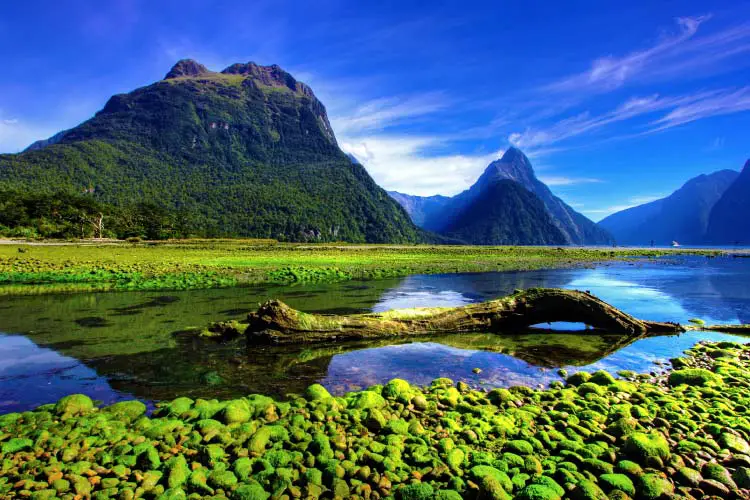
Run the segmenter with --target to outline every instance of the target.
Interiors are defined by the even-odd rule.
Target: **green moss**
[[[661,459],[665,459],[669,457],[670,453],[669,444],[662,434],[655,432],[649,434],[638,432],[634,432],[626,437],[623,448],[625,453],[634,458],[644,461],[649,458],[653,457]]]
[[[372,391],[361,391],[354,399],[353,407],[360,409],[367,409],[374,408],[379,409],[386,406],[386,400],[379,394]]]
[[[415,484],[411,484],[403,487],[397,490],[397,497],[401,500],[431,500],[435,497],[433,487],[428,483],[419,483]]]
[[[502,489],[508,492],[513,490],[513,485],[509,476],[505,473],[493,467],[484,465],[473,466],[469,471],[469,475],[477,481],[480,481],[484,476],[489,476],[498,482]]]
[[[559,500],[563,497],[559,492],[554,489],[544,485],[538,484],[532,484],[525,487],[521,490],[518,493],[514,498],[518,500]]]
[[[6,442],[2,443],[2,454],[11,454],[27,449],[31,449],[35,443],[31,439],[25,438],[12,438]]]
[[[56,413],[64,418],[67,418],[88,413],[93,410],[94,406],[93,402],[89,397],[82,394],[75,394],[61,398],[55,406]]]
[[[331,399],[332,397],[328,390],[320,384],[313,384],[308,387],[305,392],[305,398],[311,401],[319,401],[321,400],[326,401]]]
[[[249,484],[240,484],[233,493],[233,498],[240,500],[267,500],[271,495],[264,490],[262,486],[256,483]]]
[[[612,473],[599,476],[599,485],[608,493],[613,490],[619,490],[633,497],[636,492],[634,483],[629,477],[623,474],[610,474]]]
[[[707,370],[698,368],[693,368],[674,371],[669,376],[669,385],[674,386],[685,384],[692,386],[717,386],[722,384],[722,380],[721,376]]]
[[[608,386],[615,383],[614,377],[609,373],[603,370],[595,371],[591,376],[588,381],[602,386]]]
[[[674,486],[668,479],[658,474],[652,473],[641,475],[638,482],[638,492],[641,497],[648,500],[672,497],[674,491]]]
[[[571,498],[578,500],[607,500],[608,498],[606,494],[602,490],[595,482],[588,480],[580,480],[571,493]]]
[[[522,455],[531,455],[534,453],[534,449],[532,445],[528,442],[523,440],[511,440],[506,443],[505,448],[507,450],[510,452],[515,453]]]

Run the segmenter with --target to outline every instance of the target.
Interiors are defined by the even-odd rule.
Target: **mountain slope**
[[[552,193],[548,186],[538,179],[529,160],[524,153],[516,148],[510,148],[505,153],[502,158],[491,163],[480,177],[475,185],[471,187],[466,195],[471,196],[472,192],[494,182],[503,179],[515,181],[540,198],[551,216],[554,223],[563,234],[568,244],[606,244],[611,243],[611,235],[581,214],[575,211]]]
[[[715,204],[740,174],[731,170],[722,170],[706,175],[701,175],[689,180],[679,189],[667,197],[613,214],[600,221],[600,225],[610,231],[619,244],[648,244],[652,241],[660,245],[668,244],[673,240],[683,244],[703,244],[709,221],[709,216]]]
[[[516,182],[508,180],[498,180],[487,186],[469,203],[462,208],[441,232],[447,236],[474,244],[487,245],[561,245],[566,243],[566,238],[556,226],[541,200],[535,195]]]
[[[558,232],[564,239],[558,244],[608,244],[612,242],[611,236],[596,224],[574,210],[554,195],[546,185],[537,179],[529,160],[521,151],[515,148],[511,148],[505,152],[502,158],[490,164],[476,182],[467,190],[451,198],[439,197],[422,198],[390,192],[388,193],[403,205],[419,227],[442,234],[447,234],[449,227],[454,234],[457,230],[458,217],[481,197],[486,190],[503,181],[510,181],[523,188],[534,196],[530,197],[516,196],[514,202],[521,203],[534,199],[539,199],[557,231],[541,236],[543,240],[557,241]],[[492,191],[499,196],[504,192],[510,192],[507,187]],[[523,207],[526,216],[537,213],[534,209]],[[545,227],[544,221],[538,219],[536,227]],[[479,217],[483,217],[483,212],[474,212]],[[497,202],[502,204],[503,200],[498,197]],[[482,206],[488,207],[484,198]]]
[[[451,198],[445,196],[437,195],[425,197],[405,194],[395,191],[388,191],[388,194],[402,206],[416,225],[429,230],[432,229],[424,226],[426,220],[430,220],[440,213],[449,205]]]
[[[706,233],[706,243],[719,245],[739,243],[745,245],[750,244],[750,219],[748,215],[750,211],[750,159],[745,164],[741,172],[712,208],[709,218],[708,227]]]
[[[253,63],[232,65],[221,72],[212,72],[193,60],[178,62],[163,80],[127,94],[113,96],[93,118],[18,155],[0,155],[0,188],[33,192],[61,189],[76,193],[86,192],[99,201],[114,207],[126,207],[139,202],[152,202],[189,220],[192,234],[267,237],[294,240],[393,242],[412,242],[422,239],[422,232],[412,224],[404,210],[379,188],[361,165],[352,163],[338,147],[323,105],[310,89],[277,66],[260,66]]]

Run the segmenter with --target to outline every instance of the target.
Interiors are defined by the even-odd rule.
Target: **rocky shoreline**
[[[623,373],[617,380],[606,372],[576,373],[542,391],[520,386],[483,392],[440,378],[423,389],[399,380],[336,398],[320,385],[310,386],[305,393],[280,402],[259,394],[229,401],[179,399],[161,404],[151,416],[138,400],[99,408],[85,395],[72,395],[29,412],[0,415],[0,498],[220,498],[263,499],[273,498],[452,499],[585,499],[750,498],[750,346],[724,342],[698,345],[673,362],[673,371],[658,376]]]

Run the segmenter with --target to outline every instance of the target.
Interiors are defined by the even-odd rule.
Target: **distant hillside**
[[[706,233],[706,242],[717,245],[738,243],[744,245],[750,245],[750,160],[748,160],[740,173],[712,208],[709,218],[708,227]]]
[[[667,197],[621,211],[607,217],[598,223],[612,233],[618,244],[637,245],[647,245],[652,241],[658,245],[666,245],[676,240],[681,244],[700,244],[704,243],[712,209],[739,175],[735,170],[722,170],[711,174],[699,176],[689,180],[679,189]]]
[[[395,191],[388,191],[388,194],[404,208],[415,224],[428,230],[434,229],[424,223],[429,220],[434,220],[435,216],[440,213],[449,205],[451,198],[445,196],[437,195],[426,197],[405,194]]]
[[[148,202],[181,222],[183,229],[163,228],[158,234],[176,236],[186,232],[194,235],[267,237],[291,240],[416,243],[424,237],[402,208],[378,187],[362,166],[351,162],[338,146],[323,106],[309,87],[276,65],[236,64],[214,73],[195,61],[185,60],[178,62],[161,81],[129,93],[113,96],[93,118],[15,155],[0,155],[0,191],[12,192],[14,197],[59,191],[86,196],[134,226],[129,231],[137,234],[142,211],[127,212]],[[22,198],[20,205],[32,206]]]
[[[488,185],[452,217],[450,223],[442,229],[441,233],[453,238],[481,245],[564,245],[568,241],[553,221],[544,204],[538,197],[516,182],[508,180],[498,180]]]
[[[503,240],[513,240],[521,244],[537,244],[541,241],[554,241],[558,244],[610,244],[613,238],[606,231],[570,207],[552,193],[546,185],[537,179],[528,158],[518,149],[510,148],[500,159],[490,164],[474,185],[467,190],[451,198],[439,197],[417,197],[389,192],[409,213],[416,224],[426,229],[455,237],[462,233],[468,242],[475,243],[488,240],[485,236],[472,237],[469,231],[461,230],[460,225],[470,223],[462,214],[471,213],[486,220],[477,222],[483,227],[510,227],[507,221],[496,221],[499,214],[507,214],[508,207],[516,206],[520,217],[525,220],[522,227],[517,227],[517,234],[512,237],[504,233]],[[532,236],[526,229],[530,227],[545,231],[548,219],[556,230]],[[532,196],[522,196],[508,187],[505,181],[511,182],[527,191]],[[488,189],[496,197],[497,211],[488,210],[490,200],[485,193]],[[524,204],[539,201],[547,218],[541,218],[535,207]],[[479,201],[484,210],[473,210],[471,206]],[[510,203],[501,198],[505,195],[514,197]],[[532,223],[528,217],[537,217]],[[494,189],[501,182],[502,188]],[[490,234],[501,234],[497,230]],[[499,240],[490,244],[500,244]]]

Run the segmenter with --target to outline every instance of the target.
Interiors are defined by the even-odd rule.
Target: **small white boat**
[[[672,241],[672,247],[680,247],[680,244],[676,241]]]

